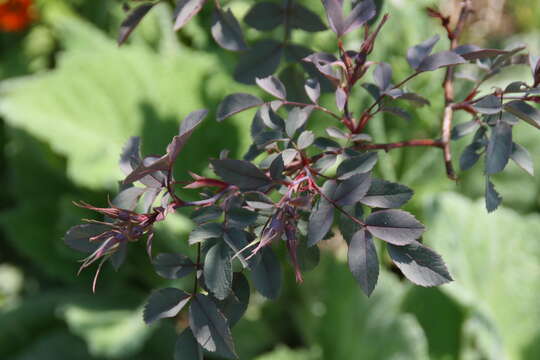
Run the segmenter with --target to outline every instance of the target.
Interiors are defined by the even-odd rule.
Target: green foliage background
[[[104,0],[38,0],[36,4],[40,18],[28,31],[14,34],[0,33],[0,198],[0,358],[17,360],[42,359],[172,359],[175,329],[171,321],[148,327],[142,323],[141,306],[152,288],[173,285],[155,276],[139,243],[131,247],[126,265],[117,273],[106,267],[95,296],[90,292],[91,271],[76,277],[78,255],[64,246],[61,238],[66,229],[91,215],[71,205],[78,199],[101,206],[114,194],[121,176],[116,164],[123,143],[132,135],[143,135],[143,153],[161,153],[184,115],[203,106],[211,111],[210,117],[192,138],[179,160],[177,178],[186,179],[186,170],[205,173],[207,160],[227,147],[237,157],[249,146],[249,113],[218,125],[213,119],[218,102],[227,94],[237,91],[258,92],[256,88],[234,83],[231,75],[238,56],[218,49],[209,36],[210,13],[206,10],[177,35],[172,32],[171,9],[165,4],[157,6],[138,28],[128,44],[118,49],[114,40],[122,16],[120,2]],[[461,174],[458,185],[446,180],[439,150],[407,149],[381,155],[377,171],[387,179],[398,181],[416,190],[410,207],[428,227],[424,241],[443,255],[456,281],[437,289],[422,289],[403,281],[390,270],[383,270],[377,289],[369,300],[362,294],[347,269],[344,243],[334,239],[325,244],[320,267],[306,275],[304,284],[297,286],[290,268],[285,275],[285,287],[279,300],[273,303],[253,294],[246,317],[233,329],[240,359],[277,360],[360,359],[464,359],[540,359],[540,214],[540,177],[530,178],[513,164],[493,181],[503,196],[505,207],[488,216],[483,206],[483,180],[479,169]],[[387,0],[383,6],[392,16],[372,57],[391,63],[397,81],[410,72],[403,55],[410,46],[439,31],[434,20],[424,16],[423,7],[436,3],[428,0],[410,2]],[[410,86],[431,99],[433,107],[417,109],[410,124],[391,116],[371,122],[369,130],[378,142],[437,136],[442,100],[430,96],[440,92],[441,72],[417,78]],[[533,51],[539,52],[537,18],[526,15],[540,12],[540,6],[522,0],[508,3],[508,15],[521,34],[502,34],[486,40],[490,46],[504,46],[518,39],[531,42]],[[192,224],[182,213],[161,224],[157,238],[157,251],[188,251],[185,238]],[[531,152],[539,169],[540,142],[531,127],[518,125],[514,138]],[[329,31],[312,36],[294,34],[295,41],[311,44],[317,50],[333,51],[333,40]],[[483,89],[511,80],[529,80],[528,68],[518,67],[497,77]],[[228,2],[236,14],[245,13],[253,1],[237,0]],[[370,101],[361,89],[356,96],[359,108]],[[247,30],[248,40],[261,37],[255,30]],[[455,155],[466,145],[466,138],[455,145]],[[314,117],[311,123],[324,124],[325,118]],[[347,39],[351,45],[359,41],[352,36]]]

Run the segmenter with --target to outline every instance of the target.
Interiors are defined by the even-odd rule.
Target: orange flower
[[[14,32],[24,30],[34,19],[34,15],[32,9],[32,0],[0,0],[0,31],[9,32]]]

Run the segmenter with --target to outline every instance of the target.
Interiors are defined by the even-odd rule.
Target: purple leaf
[[[373,73],[374,80],[381,92],[385,92],[389,88],[391,84],[392,73],[392,69],[389,64],[384,62],[380,62],[376,67]]]
[[[212,36],[215,40],[222,48],[233,51],[242,51],[247,49],[247,48],[240,25],[230,9],[224,11],[215,7],[213,17],[213,23],[211,29]]]
[[[194,130],[202,121],[206,116],[208,114],[208,110],[204,109],[200,109],[202,110],[197,110],[192,112],[186,116],[180,125],[179,134],[180,136],[185,135],[189,136]]]
[[[366,222],[366,229],[374,236],[389,243],[397,245],[405,245],[411,243],[422,235],[425,230],[425,228],[414,216],[407,212],[400,210],[390,209],[392,210],[383,210],[374,212],[367,217]]]
[[[338,37],[342,36],[345,32],[345,21],[343,15],[342,0],[323,0],[323,4],[326,10],[327,17],[331,28],[338,36]]]
[[[174,358],[176,360],[186,359],[195,360],[203,360],[203,353],[202,349],[196,340],[190,328],[186,328],[177,338],[175,343]]]
[[[472,61],[489,57],[494,57],[500,55],[506,54],[509,52],[504,50],[492,49],[483,49],[475,45],[461,45],[451,51],[456,53],[468,61]]]
[[[309,78],[308,80],[307,78],[305,85],[305,89],[306,93],[310,99],[314,104],[317,104],[320,96],[321,91],[319,82],[315,79],[313,78]]]
[[[159,253],[153,260],[153,265],[155,270],[157,274],[166,279],[178,279],[186,276],[192,273],[196,270],[195,264],[187,257],[181,254],[177,253]]]
[[[276,299],[279,295],[281,287],[282,277],[282,272],[279,260],[270,247],[265,247],[260,251],[261,255],[259,262],[252,269],[251,274],[254,287],[263,296],[270,299]]]
[[[326,27],[317,14],[313,12],[305,7],[299,4],[294,4],[290,12],[290,15],[288,19],[289,23],[293,28],[300,29],[310,32],[316,32],[326,30]]]
[[[403,185],[380,179],[372,179],[370,188],[365,196],[359,201],[363,204],[371,207],[382,208],[399,208],[412,198],[413,192],[411,189]]]
[[[369,173],[365,173],[363,174],[358,174],[354,175],[339,183],[334,194],[333,199],[335,203],[341,206],[353,205],[362,199],[366,194],[370,187],[371,183],[371,177]]]
[[[416,241],[404,246],[395,246],[391,244],[387,245],[388,252],[392,260],[405,276],[412,282],[418,285],[428,287],[440,285],[450,282],[453,280],[449,273],[445,264],[441,257],[432,250]]]
[[[376,8],[372,0],[362,0],[364,1],[357,2],[356,6],[353,8],[348,16],[344,21],[344,34],[345,34],[361,26],[368,21],[375,17],[376,13]]]
[[[224,159],[222,160],[212,160],[211,163],[215,173],[225,181],[238,187],[243,190],[257,190],[266,187],[272,183],[271,179],[269,178],[253,164],[247,161],[231,159]]]
[[[129,13],[128,17],[124,20],[120,26],[119,36],[117,41],[118,45],[122,45],[127,39],[132,32],[137,26],[145,15],[151,10],[153,6],[158,3],[145,3],[147,4],[142,4],[138,6],[132,11]]]
[[[408,49],[407,54],[407,60],[411,67],[416,70],[419,66],[422,61],[430,54],[434,46],[439,39],[439,35],[434,35],[434,36],[419,44],[412,47]]]
[[[190,327],[197,341],[205,350],[216,353],[216,355],[228,358],[237,358],[235,351],[231,332],[227,320],[217,307],[217,305],[207,296],[198,293],[193,299],[189,311],[189,321]]]
[[[250,26],[260,31],[268,31],[272,30],[284,22],[284,12],[282,7],[277,4],[269,2],[257,2],[248,12],[244,18],[244,22]]]
[[[338,87],[335,92],[336,104],[337,106],[340,111],[343,111],[347,100],[347,95],[343,88],[339,87]]]
[[[516,143],[513,143],[512,152],[510,156],[513,161],[521,168],[532,176],[534,176],[534,164],[531,156],[529,152],[522,146]]]
[[[253,84],[256,78],[262,78],[273,74],[279,66],[283,52],[284,47],[283,44],[271,39],[266,39],[256,43],[248,50],[244,53],[237,65],[234,72],[234,79],[242,83],[249,84]]]
[[[377,253],[371,235],[363,230],[360,230],[354,234],[350,242],[348,250],[348,261],[349,269],[360,286],[368,297],[374,289],[378,279],[379,271],[379,265]]]
[[[281,99],[285,100],[287,96],[285,87],[281,81],[275,76],[272,75],[265,78],[256,78],[256,83],[259,87],[275,97]]]
[[[244,93],[236,93],[227,96],[220,104],[217,113],[217,121],[220,122],[227,118],[245,110],[262,105],[263,101],[256,96]]]
[[[233,273],[231,259],[231,253],[228,245],[224,242],[220,241],[209,249],[205,258],[203,270],[205,284],[212,294],[219,300],[223,300],[228,296],[231,291]]]
[[[307,245],[312,246],[314,245],[324,238],[332,226],[334,218],[334,206],[326,198],[332,199],[337,186],[336,182],[332,180],[327,180],[322,188],[322,192],[325,196],[321,195],[321,196],[317,204],[313,208],[309,218],[308,229],[308,240]]]
[[[176,31],[183,27],[186,23],[190,21],[192,17],[196,15],[202,8],[206,1],[207,0],[179,0],[176,6],[174,13],[175,22],[174,25],[174,30]]]
[[[494,128],[492,128],[491,134],[486,151],[486,160],[485,167],[486,174],[491,175],[499,172],[503,170],[508,162],[512,151],[512,127],[503,121],[498,121]]]
[[[455,53],[451,51],[444,51],[442,52],[436,53],[428,56],[424,58],[416,70],[419,71],[431,71],[443,67],[466,63],[467,61],[463,58]]]
[[[483,114],[499,114],[502,110],[502,105],[501,100],[499,97],[492,95],[488,95],[472,105],[475,110]]]
[[[526,103],[522,101],[518,100],[514,100],[509,102],[504,105],[504,109],[533,126],[540,129],[540,113],[537,109]]]
[[[153,292],[150,296],[144,308],[143,317],[146,324],[150,324],[155,321],[164,318],[168,318],[176,316],[187,303],[190,299],[190,295],[183,291],[175,288],[165,288]]]

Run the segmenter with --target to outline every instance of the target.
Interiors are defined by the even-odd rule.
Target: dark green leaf
[[[253,84],[256,78],[263,78],[273,74],[278,68],[283,52],[283,45],[275,40],[265,39],[256,43],[247,51],[243,55],[237,65],[234,72],[234,77],[236,81],[247,84]]]
[[[153,259],[153,263],[156,273],[164,278],[169,279],[176,279],[181,278],[195,271],[195,264],[187,257],[181,254],[175,253],[160,253]]]
[[[488,95],[477,102],[473,104],[473,108],[477,111],[483,114],[499,114],[502,110],[502,105],[501,100],[499,97],[492,95]]]
[[[290,25],[294,28],[301,29],[305,31],[312,32],[325,31],[326,27],[317,14],[299,4],[294,4],[290,12],[290,15],[288,20]]]
[[[191,245],[197,243],[202,242],[208,239],[215,238],[220,238],[223,233],[223,229],[221,224],[215,223],[207,223],[197,227],[193,229],[189,236],[189,242]]]
[[[346,141],[349,137],[345,132],[340,129],[336,127],[331,126],[331,127],[326,128],[326,132],[329,136],[340,139],[345,139]]]
[[[531,156],[529,152],[522,146],[516,143],[513,143],[512,148],[512,152],[510,158],[521,168],[532,176],[534,176],[534,164]]]
[[[352,157],[343,161],[338,167],[336,173],[339,179],[346,179],[356,174],[365,173],[371,171],[377,162],[378,158],[378,154],[375,152],[369,152]]]
[[[223,48],[233,51],[239,51],[246,50],[247,48],[239,23],[229,8],[225,11],[217,8],[214,9],[213,22],[211,32],[216,42]]]
[[[327,154],[318,159],[314,166],[322,172],[326,171],[329,168],[335,163],[337,159],[337,155],[333,154]]]
[[[325,196],[321,195],[317,205],[314,206],[309,217],[308,232],[308,246],[312,246],[314,245],[324,238],[332,226],[334,218],[334,206],[325,198],[332,199],[337,187],[337,183],[332,180],[327,180],[323,186],[322,192]]]
[[[224,234],[223,239],[233,252],[235,257],[239,260],[244,268],[248,268],[249,264],[245,257],[239,252],[243,249],[248,245],[249,234],[243,230],[231,227],[226,229]]]
[[[272,181],[259,169],[253,164],[247,161],[231,159],[224,159],[222,160],[212,160],[211,163],[215,173],[225,181],[238,187],[243,190],[256,190],[268,186]]]
[[[229,327],[233,327],[243,315],[247,309],[249,303],[250,293],[250,289],[249,284],[245,276],[241,272],[236,272],[233,277],[232,290],[231,294],[225,299],[217,303],[218,307],[228,320]]]
[[[190,306],[189,319],[190,327],[198,343],[206,350],[215,353],[219,356],[230,358],[237,358],[231,333],[227,320],[223,314],[219,311],[215,303],[206,296],[201,294],[197,294]]]
[[[285,87],[281,81],[275,76],[272,75],[264,78],[256,78],[255,81],[259,87],[275,97],[281,99],[286,99],[287,96]]]
[[[379,265],[377,253],[371,235],[363,230],[359,230],[352,238],[348,250],[348,264],[351,272],[367,296],[370,296],[375,287],[378,279],[379,269]]]
[[[403,94],[397,97],[396,99],[403,100],[405,100],[413,103],[414,105],[419,106],[430,105],[430,101],[423,97],[415,93],[403,93]]]
[[[371,207],[384,208],[398,208],[404,205],[408,201],[409,201],[413,194],[412,190],[406,186],[380,179],[372,179],[370,188],[364,198],[361,199],[360,202]]]
[[[309,271],[315,268],[319,264],[320,260],[320,251],[318,247],[314,246],[308,247],[306,241],[300,241],[296,249],[297,253],[297,260],[301,270],[304,271]]]
[[[411,116],[408,112],[401,108],[397,107],[383,106],[380,110],[386,113],[389,113],[396,116],[408,121],[411,120]]]
[[[236,93],[227,96],[220,104],[218,109],[217,116],[217,120],[218,122],[222,121],[227,118],[240,112],[248,109],[262,105],[263,101],[257,97],[253,95],[242,93]]]
[[[174,356],[174,360],[203,360],[203,354],[202,349],[195,338],[190,328],[186,328],[177,338],[175,344]]]
[[[261,251],[261,257],[258,263],[253,268],[251,272],[254,286],[260,294],[270,299],[276,299],[278,296],[281,288],[282,274],[280,262],[270,247],[266,246]]]
[[[505,122],[499,121],[493,129],[488,143],[486,153],[486,173],[489,175],[497,173],[503,170],[508,162],[509,159],[512,152],[512,127]]]
[[[144,308],[143,317],[145,323],[150,324],[155,321],[164,318],[168,318],[176,316],[187,303],[190,299],[190,295],[184,291],[174,288],[164,288],[153,292],[150,296]]]
[[[280,153],[272,162],[269,168],[270,175],[273,180],[278,180],[276,181],[283,180],[285,177],[283,171],[285,170],[285,166],[283,161],[283,157]]]
[[[485,200],[486,208],[488,212],[491,212],[497,209],[500,204],[502,200],[502,198],[496,190],[493,184],[489,179],[490,178],[486,177]]]
[[[504,105],[504,109],[509,112],[533,126],[540,129],[540,113],[537,109],[526,103],[518,100],[513,101],[509,102]]]
[[[407,60],[410,65],[413,69],[417,69],[421,63],[431,52],[434,46],[439,39],[439,35],[434,35],[434,36],[419,44],[412,47],[408,49],[407,54]]]
[[[335,203],[341,206],[353,205],[362,199],[366,194],[370,187],[371,183],[371,177],[369,173],[363,173],[354,175],[339,183],[334,194],[333,199]]]
[[[179,0],[176,6],[174,13],[175,22],[174,26],[174,30],[176,31],[183,27],[186,23],[190,21],[192,17],[198,13],[202,8],[206,1],[207,0]]]
[[[222,300],[228,296],[231,290],[233,274],[231,260],[231,253],[228,245],[224,242],[219,242],[208,250],[205,260],[203,271],[205,283],[208,289],[217,299]]]
[[[257,2],[248,12],[244,18],[244,22],[250,26],[258,30],[263,31],[267,31],[272,30],[278,26],[282,23],[284,19],[284,15],[282,7],[277,4],[269,2]]]
[[[218,206],[213,205],[209,206],[202,207],[196,210],[191,213],[190,217],[195,223],[199,224],[203,224],[220,218],[223,212],[223,210]]]
[[[308,130],[307,130],[303,132],[302,132],[299,137],[297,141],[298,148],[301,149],[305,149],[313,144],[315,137],[313,132]]]
[[[120,26],[120,29],[118,39],[118,44],[120,45],[124,43],[132,32],[140,22],[145,15],[149,12],[156,3],[146,3],[138,6],[132,11],[129,13],[128,17],[124,20]]]
[[[445,264],[441,257],[432,250],[416,241],[412,243],[404,246],[395,246],[388,243],[387,247],[389,254],[395,264],[410,281],[418,285],[427,287],[441,285],[449,282],[453,280],[449,273]]]
[[[253,224],[257,219],[257,213],[244,208],[238,208],[236,207],[227,212],[228,220],[228,226],[240,228],[244,228]]]
[[[259,192],[249,192],[244,194],[244,198],[245,198],[247,204],[251,207],[255,209],[270,209],[274,207],[274,204],[272,200],[267,196],[263,193]]]
[[[425,228],[414,216],[407,212],[400,210],[395,210],[384,210],[374,212],[368,216],[365,222],[367,230],[376,237],[387,242],[397,245],[405,245],[411,243],[416,239],[420,237],[425,230]]]
[[[323,150],[333,151],[337,151],[341,149],[341,145],[335,141],[327,138],[325,137],[320,137],[315,139],[314,144],[317,147]]]
[[[116,195],[112,202],[113,205],[119,208],[129,210],[134,210],[140,198],[145,191],[145,188],[137,187],[132,186],[123,190]]]

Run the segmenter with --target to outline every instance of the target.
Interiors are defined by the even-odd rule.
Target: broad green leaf
[[[95,356],[112,357],[129,356],[134,354],[142,348],[145,342],[155,328],[148,326],[142,321],[142,310],[112,310],[96,309],[83,305],[73,304],[63,307],[62,315],[72,332],[82,337],[86,340],[90,353]]]
[[[245,276],[240,272],[236,272],[234,275],[232,285],[232,291],[227,298],[217,303],[219,309],[220,309],[227,319],[230,327],[233,327],[240,319],[247,309],[249,303],[250,293],[250,289],[249,284]]]
[[[540,217],[536,215],[523,215],[503,207],[489,216],[485,211],[482,199],[474,202],[457,195],[445,194],[435,200],[434,207],[427,211],[431,216],[427,223],[429,229],[424,238],[427,244],[437,250],[445,260],[455,281],[440,288],[464,305],[485,317],[494,325],[494,331],[504,340],[500,343],[501,351],[496,355],[514,360],[521,359],[532,359],[540,357],[540,348],[536,346],[540,329],[540,309],[538,305],[538,295],[540,291],[540,284],[537,280],[540,276],[540,244],[537,240],[537,235],[540,231]],[[475,327],[474,333],[485,333],[485,329]],[[471,334],[466,334],[465,341]]]
[[[229,159],[217,159],[211,161],[211,163],[215,173],[227,182],[237,186],[243,190],[257,190],[266,187],[271,183],[271,179],[266,176],[260,169],[250,162],[241,160]]]
[[[273,29],[283,22],[283,10],[281,6],[275,3],[262,1],[253,4],[253,5],[244,18],[244,22],[250,26],[258,30],[263,31],[268,31]]]
[[[499,114],[502,110],[502,106],[501,99],[494,95],[488,95],[477,102],[473,104],[473,108],[477,111],[483,114]]]
[[[369,152],[356,156],[352,157],[343,161],[338,167],[336,173],[340,180],[346,179],[356,174],[366,173],[373,169],[378,159],[378,154],[375,152]]]
[[[49,72],[0,82],[0,113],[9,125],[23,129],[36,137],[49,143],[54,151],[67,157],[68,176],[78,184],[92,188],[115,187],[120,175],[117,164],[121,148],[129,136],[145,132],[144,144],[162,151],[170,139],[181,115],[203,106],[200,95],[208,85],[201,84],[200,79],[214,70],[217,63],[210,55],[197,54],[186,48],[167,56],[155,52],[139,43],[118,48],[114,41],[89,24],[73,18],[59,17],[55,25],[59,31],[61,46],[67,50],[60,53],[57,68]],[[187,163],[194,164],[195,157],[191,156]]]
[[[523,101],[516,100],[509,102],[504,105],[505,110],[509,112],[528,123],[533,126],[540,129],[540,112],[534,107],[530,105]]]
[[[317,271],[310,273],[309,280],[302,285],[304,294],[309,294],[302,303],[291,303],[289,310],[296,322],[302,326],[305,344],[321,347],[322,351],[321,359],[350,359],[353,353],[355,359],[370,360],[392,359],[415,360],[428,360],[425,334],[413,315],[403,313],[400,309],[406,287],[393,276],[383,270],[379,275],[378,285],[369,298],[360,290],[358,284],[345,264],[336,260],[334,256],[324,256]],[[322,309],[315,304],[323,305]],[[336,329],[340,329],[338,335]]]

